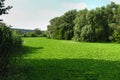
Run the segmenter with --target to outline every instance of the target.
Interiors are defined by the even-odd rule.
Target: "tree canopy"
[[[4,14],[8,14],[8,12],[7,11],[13,7],[11,6],[7,6],[6,8],[4,1],[6,0],[0,0],[0,15]]]
[[[63,15],[59,17],[56,17],[50,20],[50,25],[48,25],[47,32],[47,34],[48,38],[59,39],[69,40],[74,39],[76,41],[80,41],[97,42],[110,42],[108,41],[115,42],[120,42],[120,5],[113,2],[110,2],[112,3],[105,6],[99,7],[98,7],[95,9],[90,10],[86,9],[77,11],[75,10],[71,10],[67,12]]]

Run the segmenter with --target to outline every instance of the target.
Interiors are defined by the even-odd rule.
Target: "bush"
[[[0,52],[1,54],[5,51],[9,52],[11,50],[12,38],[12,30],[3,23],[0,23]]]
[[[20,36],[18,35],[16,31],[13,31],[12,34],[12,42],[13,46],[12,47],[13,49],[17,49],[21,48],[22,44],[22,40]]]
[[[10,26],[5,25],[7,24],[1,23],[0,24],[0,54],[7,53],[9,53],[14,50],[20,48],[22,44],[22,40],[17,33],[10,28]]]
[[[17,50],[18,49],[22,46],[22,40],[17,33],[10,28],[10,27],[3,23],[0,23],[0,80],[2,79],[3,80],[7,80],[2,78],[8,78],[6,77],[8,74],[9,61],[9,57],[10,57],[12,52]]]
[[[37,37],[37,34],[34,32],[29,33],[30,35],[30,37]]]

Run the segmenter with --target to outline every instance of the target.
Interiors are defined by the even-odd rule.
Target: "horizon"
[[[111,3],[111,1],[115,2],[116,4],[120,4],[120,0],[91,0],[93,1],[87,0],[68,0],[70,1],[66,0],[51,0],[53,1],[43,0],[45,1],[37,0],[32,1],[26,0],[17,0],[11,1],[13,0],[9,0],[5,1],[6,6],[9,5],[14,7],[9,11],[7,12],[10,14],[6,15],[2,15],[1,17],[5,23],[7,23],[9,25],[14,26],[11,28],[27,29],[34,30],[35,28],[39,28],[41,30],[47,30],[47,25],[49,25],[50,18],[51,19],[55,17],[58,17],[62,15],[67,11],[74,9],[79,10],[86,9],[84,8],[90,9],[88,10],[95,9],[97,7],[99,7],[106,6],[106,5]]]

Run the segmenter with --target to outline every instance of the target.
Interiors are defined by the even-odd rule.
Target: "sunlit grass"
[[[120,60],[120,44],[112,43],[93,43],[77,42],[70,41],[58,40],[54,40],[43,38],[23,38],[24,42],[25,41],[24,45],[27,46],[28,46],[39,48],[26,56],[25,58],[32,59],[67,59],[65,58],[76,59],[84,58],[91,59],[95,59],[99,60],[101,59],[106,60],[110,60],[114,61],[116,60]],[[41,47],[42,47],[42,49],[38,49]]]

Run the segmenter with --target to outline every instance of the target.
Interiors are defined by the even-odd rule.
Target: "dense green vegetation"
[[[10,28],[12,26],[9,26],[2,22],[0,22],[0,80],[8,80],[7,77],[8,77],[8,73],[9,69],[8,70],[9,62],[9,57],[11,56],[12,52],[14,52],[22,46],[22,40],[17,34],[17,33]],[[11,6],[7,6],[6,8],[4,1],[6,0],[0,0],[0,16],[3,14],[8,14],[8,12],[7,11],[12,8]],[[1,18],[0,21],[3,21]]]
[[[120,5],[113,2],[112,1],[109,5],[98,8],[91,10],[86,9],[78,11],[74,10],[69,11],[67,12],[63,15],[59,17],[56,17],[50,20],[50,25],[48,25],[48,29],[47,32],[48,38],[59,39],[69,40],[74,39],[75,41],[79,41],[94,42],[110,42],[108,41],[115,42],[120,42]]]
[[[21,48],[22,44],[22,40],[21,37],[19,37],[17,33],[10,28],[10,27],[3,23],[0,23],[0,79],[5,80],[1,78],[6,78],[8,74],[8,70],[9,58],[12,54],[14,52]]]
[[[35,30],[22,29],[14,29],[20,36],[25,37],[46,37],[46,32],[41,30],[37,28],[33,29]]]
[[[60,39],[64,39],[68,40],[72,39],[74,31],[73,32],[74,25],[73,21],[74,21],[77,11],[76,10],[72,10],[67,12],[66,12],[63,16],[54,18],[55,19],[51,19],[50,24],[52,25],[48,25],[48,38]]]
[[[93,43],[77,42],[61,40],[55,40],[43,38],[23,38],[24,42],[24,50],[20,50],[21,57],[21,59],[17,58],[16,62],[13,61],[11,64],[12,64],[10,73],[9,80],[33,80],[118,80],[120,79],[119,74],[120,76],[120,48],[120,44],[110,43]],[[18,54],[18,53],[16,54],[19,56]]]
[[[2,54],[9,53],[15,50],[20,48],[22,44],[22,40],[17,33],[10,28],[10,26],[5,25],[7,24],[1,23],[0,24],[0,53]]]

